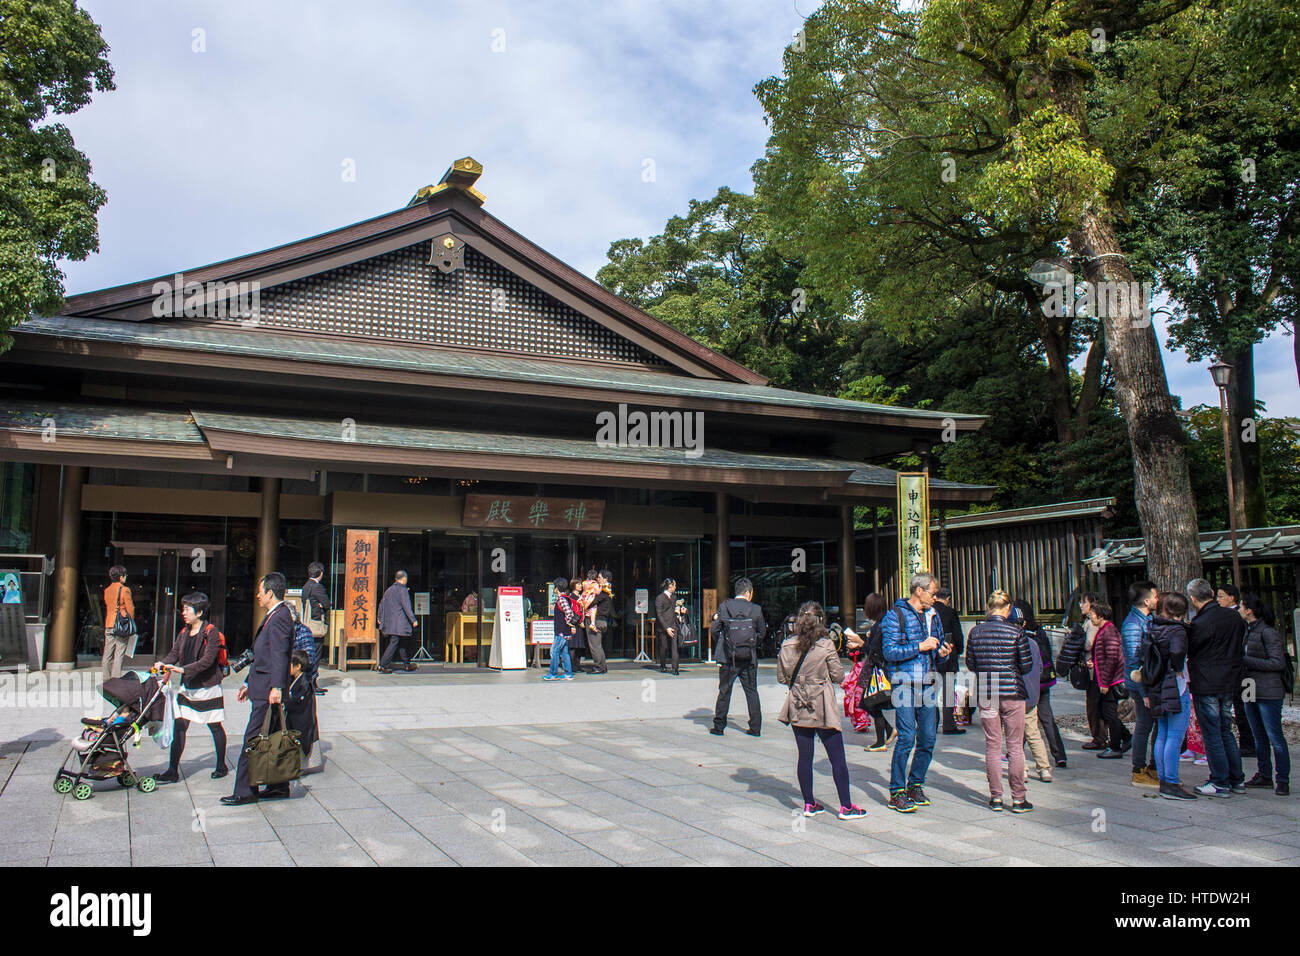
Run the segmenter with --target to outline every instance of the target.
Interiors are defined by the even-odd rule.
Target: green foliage
[[[46,122],[49,114],[71,114],[89,102],[92,90],[113,89],[113,75],[97,24],[71,0],[0,0],[0,351],[12,343],[4,331],[36,312],[57,312],[63,301],[63,274],[57,264],[59,259],[80,260],[98,248],[96,213],[106,200],[105,192],[89,178],[90,166],[64,125]]]
[[[1296,423],[1277,419],[1268,419],[1257,413],[1255,438],[1259,445],[1263,484],[1266,497],[1266,527],[1300,523],[1300,436],[1295,429]],[[1201,531],[1216,531],[1228,528],[1227,490],[1224,463],[1221,409],[1213,406],[1196,406],[1189,410],[1187,423],[1192,476]]]
[[[681,331],[770,378],[773,385],[821,394],[834,394],[840,386],[839,365],[846,352],[846,320],[819,297],[806,293],[799,284],[800,262],[781,255],[771,237],[768,220],[755,197],[723,188],[709,201],[692,200],[687,215],[670,218],[663,233],[648,240],[620,239],[610,245],[609,263],[598,272],[597,279],[610,290]]]

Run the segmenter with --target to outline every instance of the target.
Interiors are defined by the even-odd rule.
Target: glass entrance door
[[[225,577],[226,549],[203,546],[169,548],[159,550],[157,586],[154,604],[154,652],[156,656],[166,655],[183,625],[181,615],[181,602],[186,595],[197,592],[207,595],[210,605],[207,618],[219,628],[224,627]]]

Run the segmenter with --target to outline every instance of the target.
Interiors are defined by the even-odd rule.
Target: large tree
[[[36,312],[51,313],[62,307],[64,277],[57,263],[61,259],[80,260],[98,249],[97,212],[106,200],[105,192],[90,179],[90,162],[76,147],[68,129],[63,124],[48,122],[49,114],[70,114],[89,103],[92,91],[113,89],[113,73],[106,57],[108,49],[95,22],[71,0],[0,0],[0,352],[12,343],[5,330]]]
[[[839,216],[846,242],[814,244],[806,253],[812,279],[854,286],[867,298],[910,293],[917,314],[931,316],[968,290],[967,278],[982,268],[990,287],[1024,286],[1029,262],[1054,248],[1069,252],[1092,289],[1130,289],[1135,279],[1118,232],[1130,214],[1124,203],[1135,170],[1159,165],[1160,148],[1133,142],[1131,127],[1151,129],[1168,120],[1162,103],[1135,96],[1122,115],[1094,125],[1089,114],[1096,97],[1096,58],[1178,14],[1191,0],[1156,3],[1086,0],[1064,4],[1043,0],[935,0],[917,9],[885,0],[830,0],[806,22],[804,41],[786,53],[785,76],[761,83],[758,90],[773,127],[767,158],[758,171],[761,188],[775,193],[780,232],[812,219],[814,236],[831,237],[821,223]],[[1200,574],[1196,519],[1185,446],[1149,314],[1114,307],[1089,310],[1113,378],[1114,397],[1128,427],[1138,509],[1153,579],[1168,589]],[[945,235],[935,223],[957,223],[964,235]]]
[[[1182,64],[1170,56],[1167,68],[1147,77],[1175,115],[1165,128],[1166,151],[1171,157],[1161,170],[1159,189],[1138,181],[1131,190],[1132,222],[1124,232],[1125,243],[1154,265],[1174,306],[1169,339],[1196,360],[1215,356],[1233,366],[1228,405],[1238,525],[1263,526],[1267,510],[1255,385],[1254,346],[1277,327],[1295,328],[1300,299],[1300,123],[1294,110],[1266,83],[1255,81],[1265,75],[1252,45],[1235,35],[1236,7],[1198,6],[1187,15],[1133,44],[1107,64],[1102,108],[1130,95],[1129,61],[1155,61],[1158,45],[1173,51],[1193,50]]]

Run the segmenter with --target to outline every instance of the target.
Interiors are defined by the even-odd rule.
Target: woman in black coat
[[[1156,740],[1153,755],[1159,781],[1159,794],[1162,798],[1177,800],[1194,800],[1196,796],[1182,788],[1179,777],[1179,764],[1182,742],[1190,721],[1191,699],[1186,668],[1189,634],[1188,627],[1183,619],[1187,610],[1187,600],[1182,594],[1171,592],[1162,595],[1158,609],[1150,621],[1148,637],[1144,638],[1139,655],[1143,696],[1156,722]],[[1148,642],[1155,647],[1163,664],[1163,673],[1158,676],[1148,673],[1145,661]]]
[[[1291,691],[1283,677],[1286,662],[1283,639],[1274,627],[1272,608],[1255,595],[1249,594],[1242,598],[1242,615],[1247,623],[1245,642],[1245,679],[1254,689],[1254,700],[1245,700],[1245,712],[1256,742],[1257,772],[1245,786],[1260,789],[1273,787],[1273,763],[1276,762],[1276,794],[1288,796],[1290,762],[1288,746],[1281,726],[1281,713],[1284,696]]]

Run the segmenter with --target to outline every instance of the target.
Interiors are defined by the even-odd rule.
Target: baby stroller
[[[149,724],[163,721],[165,704],[162,688],[154,677],[150,676],[142,682],[136,674],[129,672],[121,677],[104,681],[100,694],[116,708],[107,718],[81,718],[85,729],[75,741],[54,779],[53,787],[60,795],[72,792],[76,799],[85,800],[92,796],[93,786],[86,781],[116,779],[123,788],[134,786],[143,794],[155,790],[156,782],[152,776],[138,778],[130,768],[125,745]],[[76,756],[76,770],[69,769],[69,763]]]

